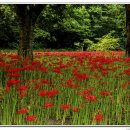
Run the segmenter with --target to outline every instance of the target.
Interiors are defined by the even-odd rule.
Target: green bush
[[[47,38],[50,39],[50,35],[49,32],[46,31],[37,27],[36,29],[35,27],[34,34],[34,38],[33,36],[34,40],[33,45],[32,45],[34,49],[37,49],[42,48],[46,46],[46,43],[44,41],[46,37]],[[43,43],[44,42],[44,45]]]
[[[119,43],[119,38],[116,38],[111,35],[115,32],[112,31],[111,32],[105,35],[101,38],[99,38],[95,39],[99,41],[98,42],[94,44],[90,44],[92,45],[88,47],[88,50],[92,50],[90,51],[96,50],[100,51],[109,50],[117,50],[121,49]]]
[[[89,47],[93,44],[94,44],[93,41],[92,41],[89,39],[84,39],[83,41],[83,45],[82,43],[83,47],[82,45],[84,51],[88,50]]]

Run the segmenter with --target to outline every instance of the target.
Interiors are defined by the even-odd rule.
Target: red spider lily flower
[[[81,109],[79,108],[74,108],[73,107],[72,112],[77,112]]]
[[[29,112],[29,110],[25,107],[19,110],[17,110],[17,114],[24,114]]]
[[[27,121],[36,121],[36,116],[32,115],[30,115],[25,118]]]
[[[41,80],[41,82],[46,84],[50,84],[51,83],[47,80]]]
[[[85,99],[86,99],[90,102],[98,100],[97,99],[97,97],[92,95],[88,95],[90,96],[86,96]]]
[[[80,86],[76,84],[61,84],[65,87],[75,89],[75,88],[79,88]]]
[[[124,69],[124,73],[130,76],[130,68],[129,68],[125,70]]]
[[[44,105],[44,107],[48,108],[52,108],[53,107],[53,103],[49,102],[45,102]]]
[[[51,71],[59,74],[61,73],[61,72],[60,68],[55,68]]]
[[[83,94],[86,95],[91,94],[92,93],[92,89],[85,89],[87,90],[83,90]]]
[[[106,71],[102,71],[102,75],[105,76],[109,73]]]
[[[10,88],[9,87],[5,87],[7,88],[4,88],[4,92],[8,92]]]
[[[29,66],[24,66],[24,70],[29,70],[27,71],[32,70],[33,67],[28,65]]]
[[[80,72],[78,67],[77,66],[73,66],[73,68],[72,72],[74,75]]]
[[[102,91],[100,92],[99,93],[99,94],[103,95],[107,95],[106,96],[111,94],[111,92],[106,92]]]
[[[77,94],[82,96],[86,95],[90,95],[91,94],[93,90],[91,89],[88,89],[84,90],[79,90],[77,93]]]
[[[75,73],[74,76],[80,81],[84,80],[88,80],[88,76],[85,74],[81,74]]]
[[[20,91],[19,96],[22,97],[26,97],[27,96],[27,92],[24,90],[22,91]]]
[[[102,121],[104,119],[102,114],[98,114],[94,116],[94,120],[96,120],[98,122]]]
[[[12,80],[8,80],[7,83],[7,87],[11,87],[11,86],[19,84],[19,83],[22,81],[18,80],[10,79]]]
[[[68,84],[72,84],[73,80],[74,79],[70,79],[65,82]]]
[[[55,89],[54,89],[50,91],[53,93],[51,94],[55,95],[59,94],[59,91]]]
[[[21,86],[17,88],[15,89],[17,90],[26,90],[27,88],[27,86]]]
[[[62,63],[59,65],[59,68],[66,68],[68,66]]]
[[[33,61],[29,62],[29,63],[34,66],[35,65],[40,66],[42,64],[38,61]]]
[[[66,104],[62,104],[64,105],[61,105],[61,109],[65,110],[70,108],[70,105]]]
[[[41,68],[39,69],[43,72],[47,72],[47,68]]]
[[[130,61],[130,57],[126,57],[128,58],[124,58],[125,62],[129,62]]]
[[[45,94],[45,90],[41,90],[39,93],[39,96],[43,97],[47,94]]]
[[[45,95],[49,98],[51,98],[55,95],[50,91],[46,91]]]

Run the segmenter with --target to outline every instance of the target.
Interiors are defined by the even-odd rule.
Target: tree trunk
[[[126,5],[126,23],[127,37],[126,50],[126,55],[129,56],[130,56],[130,4],[126,4],[125,7]]]
[[[86,45],[83,45],[83,51],[86,51],[87,48]]]
[[[35,25],[35,23],[38,17],[43,9],[46,5],[37,4],[37,5],[34,4],[30,5],[24,4],[20,4],[18,5],[14,5],[15,9],[15,11],[17,15],[19,21],[20,33],[20,41],[19,45],[18,54],[24,58],[27,57],[31,60],[33,60],[32,41],[33,43],[33,29]]]
[[[32,20],[30,16],[28,15],[27,15],[22,19],[21,19],[19,23],[20,29],[20,43],[19,50],[18,54],[23,57],[26,58],[24,57],[28,56],[28,58],[32,60],[33,58],[32,43],[33,39],[32,41],[33,29]]]

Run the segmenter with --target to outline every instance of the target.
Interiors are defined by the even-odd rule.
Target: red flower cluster
[[[124,73],[128,75],[129,77],[130,75],[130,68],[129,68],[125,70],[124,69]]]
[[[8,80],[7,83],[7,87],[4,88],[4,91],[7,92],[10,90],[10,86],[11,87],[14,85],[16,85],[20,83],[22,81],[18,80],[10,79],[12,80]]]
[[[94,120],[96,120],[98,122],[102,121],[104,119],[102,114],[98,114],[94,116]]]
[[[46,84],[50,84],[51,83],[47,80],[41,80],[41,82]]]
[[[47,68],[41,68],[39,69],[43,72],[47,72]]]
[[[49,102],[45,102],[43,106],[46,108],[52,108],[54,106],[53,103]]]
[[[29,112],[29,110],[25,107],[19,110],[17,110],[17,114],[24,114]]]
[[[61,109],[64,110],[66,110],[70,108],[70,105],[66,104],[62,104],[64,105],[61,105]]]
[[[43,97],[47,94],[45,94],[45,90],[41,90],[39,93],[39,96]]]
[[[68,79],[65,84],[61,84],[65,87],[70,88],[76,89],[74,88],[79,88],[79,85],[78,84],[74,84],[73,81],[73,79]]]
[[[26,90],[27,88],[27,86],[21,86],[17,88],[15,89],[17,90]]]
[[[55,95],[59,94],[59,91],[57,89],[53,89],[52,91],[51,89],[51,94],[52,92],[54,96]]]
[[[45,95],[49,98],[52,98],[54,95],[55,94],[51,91],[46,91]]]
[[[32,66],[27,65],[29,66],[24,66],[24,70],[29,70],[27,71],[32,70],[33,70]]]
[[[93,95],[89,95],[84,98],[89,102],[92,102],[97,100],[97,97]]]
[[[84,89],[86,90],[81,90],[77,91],[77,94],[83,96],[87,95],[91,95],[93,90],[91,89]]]
[[[102,91],[100,92],[99,93],[99,94],[103,95],[107,95],[106,96],[111,94],[111,92],[106,92]]]
[[[36,116],[32,115],[30,115],[25,118],[25,119],[30,122],[32,121],[36,121]]]
[[[18,71],[22,71],[24,69],[22,68],[10,68],[9,70],[5,70],[4,72],[9,73],[16,73],[17,72],[18,74]]]
[[[7,87],[11,87],[11,86],[19,84],[21,81],[20,80],[10,79],[12,80],[8,80],[7,83]]]
[[[78,79],[80,81],[84,80],[88,80],[88,75],[86,74],[81,74],[75,73],[74,75],[76,79]]]
[[[108,75],[108,72],[106,71],[101,71],[102,75],[104,76]]]
[[[54,89],[50,91],[45,90],[41,90],[39,93],[39,96],[43,97],[48,96],[46,97],[51,98],[55,95],[59,94],[59,91],[55,89]]]
[[[53,68],[52,72],[54,72],[60,74],[61,73],[61,69],[57,67],[58,68]]]
[[[28,81],[21,86],[17,86],[20,82],[20,80],[12,79],[7,81],[7,87],[3,91],[8,92],[10,88],[14,85],[17,85],[16,90],[20,97],[22,97],[27,96],[33,98],[38,90],[38,95],[42,97],[41,100],[43,100],[44,96],[46,101],[44,101],[42,107],[48,109],[49,109],[53,108],[55,104],[51,101],[54,96],[57,101],[58,101],[56,95],[60,94],[59,93],[59,92],[56,88],[62,84],[64,86],[68,88],[59,88],[59,90],[63,91],[63,95],[68,94],[69,94],[70,98],[65,100],[67,104],[61,104],[60,107],[61,110],[68,110],[74,113],[79,112],[81,108],[85,108],[86,104],[89,103],[97,101],[98,97],[95,95],[93,95],[93,90],[92,86],[94,86],[94,89],[99,89],[99,95],[108,96],[112,94],[112,93],[106,90],[103,91],[102,86],[109,85],[110,84],[109,89],[112,85],[110,83],[113,83],[108,79],[108,82],[106,76],[104,81],[104,76],[108,75],[108,78],[113,78],[115,76],[119,76],[116,78],[120,78],[124,80],[127,80],[128,75],[130,75],[130,68],[126,68],[124,71],[124,69],[121,65],[119,66],[115,65],[114,61],[119,61],[119,57],[115,57],[109,58],[105,55],[105,57],[99,54],[102,54],[99,52],[82,53],[74,52],[61,53],[55,52],[57,53],[48,52],[50,53],[42,53],[40,54],[51,56],[47,59],[44,59],[44,61],[42,61],[42,64],[38,61],[29,62],[26,58],[23,62],[22,60],[23,66],[23,68],[13,68],[13,66],[21,66],[21,61],[17,63],[17,60],[12,60],[8,62],[4,61],[3,58],[0,57],[0,68],[2,68],[2,71],[5,70],[6,76],[16,78],[21,77],[22,72],[21,74],[20,72],[26,70],[27,74],[30,69],[35,71],[29,72],[31,74],[31,78],[27,77]],[[100,113],[96,113],[92,119],[98,122],[102,121],[105,117]],[[29,112],[28,108],[24,107],[16,111],[17,114],[25,114]],[[77,102],[76,107],[72,106],[68,104],[68,100],[72,101],[75,96],[76,96]],[[63,57],[67,55],[71,55],[72,56],[66,59],[65,63],[59,59],[62,57],[50,57],[53,55],[61,56]],[[33,115],[30,115],[25,118],[28,121],[36,121],[37,117]],[[109,71],[114,71],[113,74],[117,69],[121,69],[119,70],[120,74],[116,73],[116,75],[109,75]],[[126,87],[130,82],[125,82],[120,84],[120,88],[126,88]],[[29,90],[28,88],[29,84],[33,82],[34,86],[33,84]],[[33,106],[35,102],[35,101],[30,100],[30,104],[31,102]],[[46,74],[41,74],[49,71],[47,70],[51,70],[52,71]],[[51,75],[52,72],[57,73],[56,75]],[[61,80],[57,85],[57,79]],[[3,66],[1,63],[1,61],[5,63],[4,64]],[[38,54],[36,58],[40,58]],[[77,98],[83,98],[83,100],[78,99]],[[41,77],[44,77],[43,80],[41,80]],[[129,61],[130,59],[126,59],[126,61]],[[70,89],[70,94],[65,92],[69,92]],[[128,65],[130,64],[128,63],[124,63]],[[110,97],[113,102],[111,95]],[[39,104],[40,103],[36,103],[38,106]],[[48,79],[53,78],[53,80]],[[90,81],[87,80],[91,78]],[[37,89],[36,92],[35,91],[34,93],[35,89]],[[24,99],[22,100],[24,104]],[[65,72],[66,73],[61,73],[61,72]],[[58,75],[58,74],[62,74],[63,75]],[[47,66],[49,67],[51,68],[47,68]],[[36,77],[37,75],[38,73],[38,77]],[[55,76],[56,80],[54,80]],[[45,98],[49,98],[49,100],[47,99]],[[89,76],[88,74],[90,74],[90,77]],[[50,61],[53,60],[55,61]]]

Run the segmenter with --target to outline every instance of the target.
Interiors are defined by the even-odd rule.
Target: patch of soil
[[[63,120],[50,119],[49,119],[46,125],[62,125],[62,121]],[[70,119],[66,119],[64,124],[63,125],[71,125]]]

